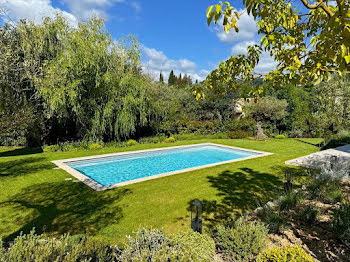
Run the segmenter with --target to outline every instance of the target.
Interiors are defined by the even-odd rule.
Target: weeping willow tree
[[[134,38],[130,37],[117,43],[111,39],[110,35],[104,30],[103,20],[95,17],[88,21],[79,23],[76,27],[60,26],[59,41],[57,53],[53,59],[49,59],[43,66],[40,74],[35,75],[36,96],[43,100],[43,104],[47,118],[56,117],[63,122],[68,119],[73,119],[77,129],[79,138],[104,139],[120,139],[128,137],[137,131],[137,129],[146,126],[152,118],[156,116],[151,103],[146,95],[147,86],[152,83],[141,74],[140,51],[138,42]],[[46,30],[47,25],[43,24],[41,30]],[[50,22],[56,23],[57,19]],[[63,18],[60,17],[60,24]]]

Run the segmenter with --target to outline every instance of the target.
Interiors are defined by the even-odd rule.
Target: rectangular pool
[[[135,151],[81,158],[52,161],[57,165],[90,186],[96,190],[103,190],[156,178],[193,170],[246,159],[268,155],[271,153],[231,147],[209,143],[195,145],[163,148]]]

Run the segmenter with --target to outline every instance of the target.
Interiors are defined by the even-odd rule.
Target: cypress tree
[[[172,69],[169,75],[168,82],[169,85],[174,85],[176,81],[176,75],[175,77],[174,73]]]
[[[159,77],[159,82],[162,83],[164,83],[164,79],[161,71]]]

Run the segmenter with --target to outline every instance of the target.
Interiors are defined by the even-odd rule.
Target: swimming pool
[[[232,147],[209,143],[201,144],[153,149],[119,153],[82,158],[53,161],[56,165],[65,170],[80,180],[96,190],[102,190],[130,184],[156,178],[193,170],[257,157],[269,155],[269,153]]]

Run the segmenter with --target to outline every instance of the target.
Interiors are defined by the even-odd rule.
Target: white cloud
[[[236,44],[232,47],[231,52],[232,55],[245,54],[247,53],[247,49],[249,45],[250,46],[257,44],[255,41],[243,41]]]
[[[219,20],[218,24],[214,27],[216,34],[220,41],[228,43],[232,43],[236,41],[242,41],[253,40],[255,37],[258,30],[256,23],[253,17],[249,15],[246,12],[240,16],[240,18],[237,22],[239,28],[239,32],[238,33],[233,29],[228,33],[225,32],[223,26],[222,27],[223,17]],[[243,10],[237,10],[240,14]]]
[[[100,16],[106,18],[108,18],[107,10],[116,4],[123,4],[127,5],[135,10],[136,15],[138,16],[142,9],[140,3],[135,1],[130,2],[125,0],[62,0],[68,7],[73,14],[80,20],[85,20],[94,15]],[[118,20],[125,20],[119,17]],[[127,8],[126,6],[122,8]]]
[[[88,18],[93,15],[102,16],[102,17],[106,17],[107,15],[106,11],[107,11],[109,7],[116,3],[122,3],[126,0],[63,0],[64,3],[68,6],[70,10],[78,19],[83,20]]]
[[[277,64],[277,62],[272,58],[268,52],[262,52],[259,62],[255,69],[255,73],[265,74],[272,70],[276,68]],[[232,47],[231,52],[232,55],[245,54],[247,53],[247,47],[253,45],[258,44],[254,41],[243,41],[236,44]]]
[[[77,24],[77,18],[72,14],[62,10],[58,8],[54,8],[52,5],[51,0],[4,0],[2,1],[0,0],[0,5],[6,10],[9,17],[15,21],[22,19],[28,19],[32,20],[36,23],[40,23],[44,17],[53,17],[57,12],[61,12],[63,16],[67,18],[68,21],[72,24]],[[6,20],[6,17],[1,17],[5,20]]]
[[[170,59],[161,51],[151,48],[145,47],[147,46],[142,46],[143,61],[143,71],[148,74],[156,80],[158,80],[161,71],[165,80],[167,80],[170,72],[172,69],[176,75],[179,75],[180,73],[190,75],[193,81],[197,80],[200,81],[204,80],[209,71],[203,70],[197,71],[197,66],[194,62],[187,59],[183,59],[177,60]]]

